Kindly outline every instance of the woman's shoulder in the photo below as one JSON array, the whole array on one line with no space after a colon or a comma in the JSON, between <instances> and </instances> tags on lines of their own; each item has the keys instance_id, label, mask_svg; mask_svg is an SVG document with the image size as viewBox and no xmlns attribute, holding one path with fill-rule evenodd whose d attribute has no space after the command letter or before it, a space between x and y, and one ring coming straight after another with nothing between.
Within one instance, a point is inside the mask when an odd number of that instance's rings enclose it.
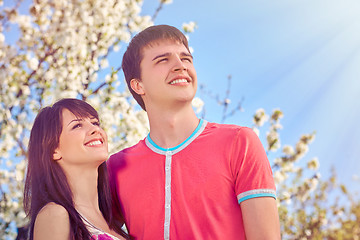
<instances>
[{"instance_id":1,"label":"woman's shoulder","mask_svg":"<svg viewBox=\"0 0 360 240\"><path fill-rule=\"evenodd\" d=\"M36 217L34 229L34 237L37 236L37 239L47 239L45 238L52 239L64 239L68 237L70 232L70 224L69 215L66 209L62 206L58 204L52 202L45 205L39 212Z\"/></svg>"},{"instance_id":2,"label":"woman's shoulder","mask_svg":"<svg viewBox=\"0 0 360 240\"><path fill-rule=\"evenodd\" d=\"M45 217L43 218L52 217L57 217L61 218L68 219L69 217L67 210L61 205L57 204L53 202L49 202L51 203L47 203L39 212L37 217Z\"/></svg>"}]
</instances>

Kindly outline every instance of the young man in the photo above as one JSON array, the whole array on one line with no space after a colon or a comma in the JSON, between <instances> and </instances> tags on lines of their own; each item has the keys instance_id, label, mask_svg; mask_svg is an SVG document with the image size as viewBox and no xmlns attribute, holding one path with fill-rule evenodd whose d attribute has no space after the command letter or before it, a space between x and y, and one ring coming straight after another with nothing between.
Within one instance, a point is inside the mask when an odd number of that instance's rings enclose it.
<instances>
[{"instance_id":1,"label":"young man","mask_svg":"<svg viewBox=\"0 0 360 240\"><path fill-rule=\"evenodd\" d=\"M270 166L261 143L255 133L249 128L230 125L211 123L196 117L191 104L197 90L197 79L186 37L176 28L165 25L148 27L133 38L123 58L123 69L128 86L135 99L147 113L150 125L150 134L136 145L111 156L108 162L110 181L116 208L121 210L129 233L136 239L187 239L227 239L280 239L279 223L275 195L275 187Z\"/></svg>"}]
</instances>

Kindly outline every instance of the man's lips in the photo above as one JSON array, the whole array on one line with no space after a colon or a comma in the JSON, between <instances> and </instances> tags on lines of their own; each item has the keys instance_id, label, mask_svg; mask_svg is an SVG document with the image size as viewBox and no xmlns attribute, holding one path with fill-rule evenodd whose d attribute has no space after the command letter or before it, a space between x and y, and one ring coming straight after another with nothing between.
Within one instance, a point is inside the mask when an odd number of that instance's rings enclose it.
<instances>
[{"instance_id":1,"label":"man's lips","mask_svg":"<svg viewBox=\"0 0 360 240\"><path fill-rule=\"evenodd\" d=\"M174 79L169 82L169 84L174 85L174 84L183 83L189 83L190 81L190 79L186 77L178 77Z\"/></svg>"}]
</instances>

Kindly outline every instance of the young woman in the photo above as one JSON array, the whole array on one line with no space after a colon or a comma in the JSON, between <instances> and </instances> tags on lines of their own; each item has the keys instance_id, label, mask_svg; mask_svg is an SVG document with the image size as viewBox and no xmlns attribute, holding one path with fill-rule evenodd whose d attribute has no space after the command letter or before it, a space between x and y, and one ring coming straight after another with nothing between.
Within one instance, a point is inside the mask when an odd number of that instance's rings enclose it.
<instances>
[{"instance_id":1,"label":"young woman","mask_svg":"<svg viewBox=\"0 0 360 240\"><path fill-rule=\"evenodd\" d=\"M106 166L105 162L108 157L107 135L100 126L98 115L95 109L85 102L77 99L62 99L50 107L44 107L37 116L31 131L28 152L28 166L25 185L24 200L24 207L30 218L29 231L30 240L40 240L45 239L60 240L97 239L110 240L129 239L128 235L121 229L122 223L121 218L114 219L112 215L111 199Z\"/></svg>"}]
</instances>

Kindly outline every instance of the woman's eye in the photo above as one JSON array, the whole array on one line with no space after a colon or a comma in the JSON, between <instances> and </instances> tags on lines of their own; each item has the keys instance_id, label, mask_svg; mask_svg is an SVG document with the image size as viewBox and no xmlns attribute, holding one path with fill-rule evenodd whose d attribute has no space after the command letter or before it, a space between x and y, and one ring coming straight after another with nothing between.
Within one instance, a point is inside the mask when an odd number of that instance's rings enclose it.
<instances>
[{"instance_id":1,"label":"woman's eye","mask_svg":"<svg viewBox=\"0 0 360 240\"><path fill-rule=\"evenodd\" d=\"M79 122L78 124L74 125L72 129L80 128L82 126Z\"/></svg>"},{"instance_id":2,"label":"woman's eye","mask_svg":"<svg viewBox=\"0 0 360 240\"><path fill-rule=\"evenodd\" d=\"M100 122L96 121L97 122L93 122L92 124L98 126L100 126Z\"/></svg>"}]
</instances>

